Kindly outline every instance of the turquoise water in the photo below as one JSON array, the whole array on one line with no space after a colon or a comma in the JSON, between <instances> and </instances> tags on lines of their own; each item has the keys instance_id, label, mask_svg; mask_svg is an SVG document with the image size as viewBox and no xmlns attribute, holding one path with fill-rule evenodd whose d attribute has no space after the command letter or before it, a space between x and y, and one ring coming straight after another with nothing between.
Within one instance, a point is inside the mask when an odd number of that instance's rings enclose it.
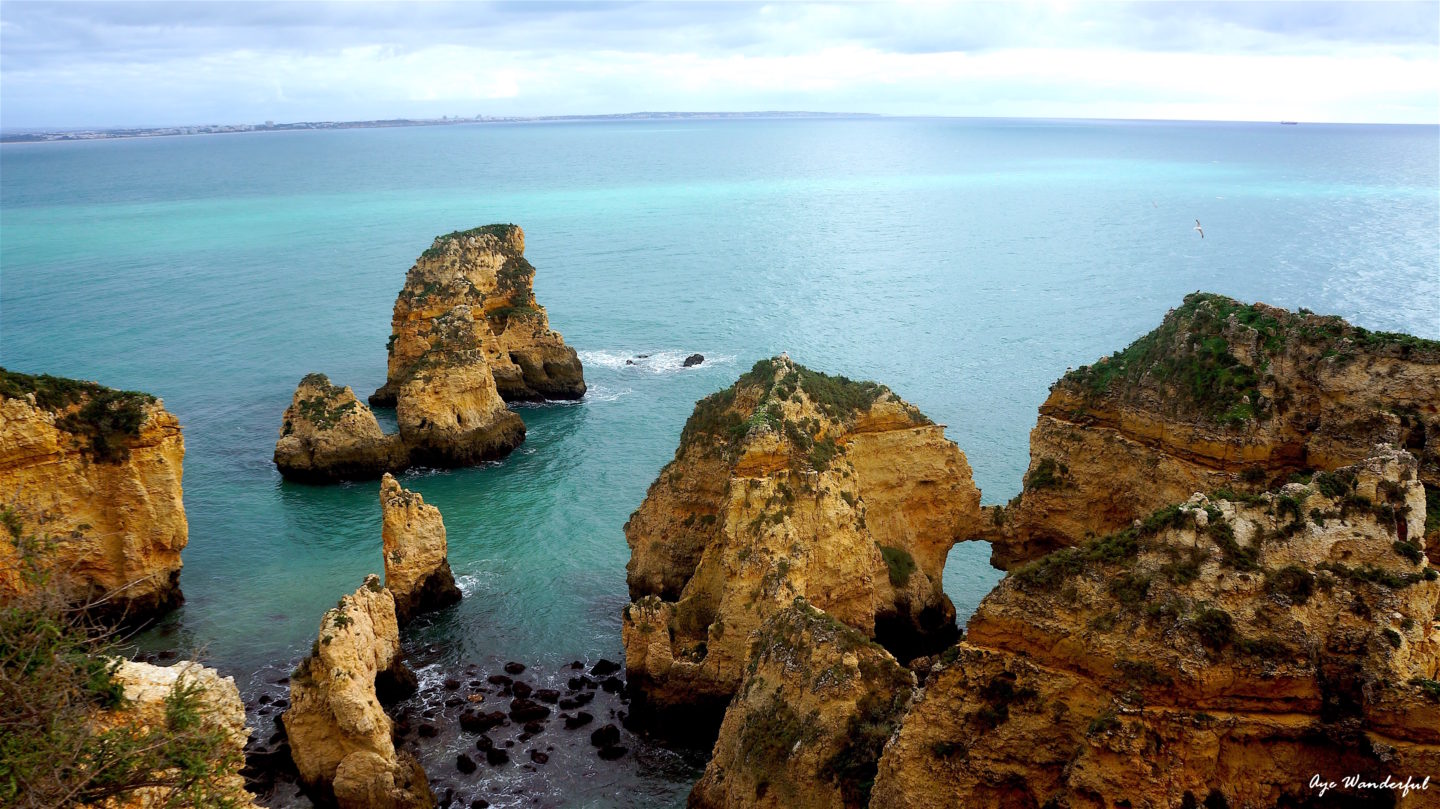
<instances>
[{"instance_id":1,"label":"turquoise water","mask_svg":"<svg viewBox=\"0 0 1440 809\"><path fill-rule=\"evenodd\" d=\"M1028 432L1050 383L1064 371L1129 344L1196 288L1344 316L1362 326L1440 338L1440 130L1421 127L880 119L876 120L579 123L277 133L0 146L0 363L17 370L85 378L160 395L186 428L185 501L191 528L182 585L189 603L146 643L196 648L245 687L267 663L282 670L310 644L322 611L381 565L377 484L307 487L281 482L270 461L281 415L300 376L317 370L365 395L383 382L391 307L406 270L435 234L497 221L523 225L540 301L583 361L591 392L582 403L525 408L528 442L505 462L476 469L410 473L403 481L444 512L453 567L468 598L420 633L458 660L518 659L555 667L574 658L620 657L619 610L625 601L623 524L665 462L696 399L729 384L756 359L784 351L813 368L883 381L940 423L967 454L989 504L1014 496L1026 463ZM964 619L994 582L983 543L955 548L944 581ZM643 771L634 776L665 804L686 788ZM680 371L679 357L701 351L705 365ZM622 364L637 353L658 354L638 367Z\"/></svg>"}]
</instances>

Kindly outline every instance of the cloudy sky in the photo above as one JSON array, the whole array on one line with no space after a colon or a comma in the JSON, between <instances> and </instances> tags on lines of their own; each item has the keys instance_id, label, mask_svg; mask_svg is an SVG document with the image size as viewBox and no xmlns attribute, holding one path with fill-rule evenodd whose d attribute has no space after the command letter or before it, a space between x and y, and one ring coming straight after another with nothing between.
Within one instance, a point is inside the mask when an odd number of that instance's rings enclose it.
<instances>
[{"instance_id":1,"label":"cloudy sky","mask_svg":"<svg viewBox=\"0 0 1440 809\"><path fill-rule=\"evenodd\" d=\"M1440 123L1440 2L1411 3L1096 3L1066 2L1012 3L575 3L35 2L0 0L0 125L7 129L454 116L587 114L663 110L805 110L917 115L1079 117Z\"/></svg>"}]
</instances>

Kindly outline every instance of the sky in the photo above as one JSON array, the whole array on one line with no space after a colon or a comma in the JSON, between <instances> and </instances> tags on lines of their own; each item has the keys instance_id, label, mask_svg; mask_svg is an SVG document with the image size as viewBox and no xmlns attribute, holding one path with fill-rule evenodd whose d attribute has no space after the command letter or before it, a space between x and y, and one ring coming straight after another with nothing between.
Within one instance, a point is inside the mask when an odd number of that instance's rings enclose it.
<instances>
[{"instance_id":1,"label":"sky","mask_svg":"<svg viewBox=\"0 0 1440 809\"><path fill-rule=\"evenodd\" d=\"M1175 2L759 3L735 2L320 3L300 2L39 2L0 0L0 126L8 130L440 117L572 115L659 111L795 110L910 115L1418 123L1440 124L1440 2Z\"/></svg>"}]
</instances>

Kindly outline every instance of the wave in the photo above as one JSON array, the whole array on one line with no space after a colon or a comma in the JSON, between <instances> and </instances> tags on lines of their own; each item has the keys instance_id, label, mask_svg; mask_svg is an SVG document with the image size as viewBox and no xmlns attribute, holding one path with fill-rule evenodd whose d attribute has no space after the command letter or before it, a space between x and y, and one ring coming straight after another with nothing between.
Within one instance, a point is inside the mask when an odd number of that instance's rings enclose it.
<instances>
[{"instance_id":1,"label":"wave","mask_svg":"<svg viewBox=\"0 0 1440 809\"><path fill-rule=\"evenodd\" d=\"M737 355L715 354L683 350L627 351L605 350L578 351L583 365L628 373L644 373L663 375L685 372L699 372L713 366L733 364ZM694 353L700 353L706 358L702 364L689 368L683 366L684 359Z\"/></svg>"}]
</instances>

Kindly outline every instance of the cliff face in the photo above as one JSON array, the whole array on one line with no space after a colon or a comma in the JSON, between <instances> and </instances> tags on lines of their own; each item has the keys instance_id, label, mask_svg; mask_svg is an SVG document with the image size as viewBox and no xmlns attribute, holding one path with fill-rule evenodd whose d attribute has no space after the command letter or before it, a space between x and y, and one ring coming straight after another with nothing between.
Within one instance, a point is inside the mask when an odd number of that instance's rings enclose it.
<instances>
[{"instance_id":1,"label":"cliff face","mask_svg":"<svg viewBox=\"0 0 1440 809\"><path fill-rule=\"evenodd\" d=\"M422 496L401 487L394 477L387 474L382 479L380 493L385 579L385 586L394 596L398 621L402 626L421 612L442 608L458 602L462 598L448 563L446 532L441 514L437 508L425 503Z\"/></svg>"},{"instance_id":2,"label":"cliff face","mask_svg":"<svg viewBox=\"0 0 1440 809\"><path fill-rule=\"evenodd\" d=\"M752 631L798 596L905 657L945 645L955 637L954 611L940 584L945 554L980 520L979 497L963 454L933 423L882 386L818 374L783 358L759 362L731 388L701 400L686 426L675 459L662 472L625 528L632 555L627 571L633 604L624 611L623 633L636 720L672 725L688 715L699 721L681 724L700 735L713 727L742 679Z\"/></svg>"},{"instance_id":3,"label":"cliff face","mask_svg":"<svg viewBox=\"0 0 1440 809\"><path fill-rule=\"evenodd\" d=\"M310 374L302 379L282 420L281 433L274 452L274 461L281 474L290 479L314 482L325 482L349 479L370 479L391 471L402 471L408 464L408 451L398 436L384 434L370 409L356 398L351 388L334 386L324 374Z\"/></svg>"},{"instance_id":4,"label":"cliff face","mask_svg":"<svg viewBox=\"0 0 1440 809\"><path fill-rule=\"evenodd\" d=\"M796 809L866 806L882 748L908 707L915 685L914 676L864 635L797 599L795 604L771 616L758 631L743 685L727 709L710 762L690 796L689 807L774 807Z\"/></svg>"},{"instance_id":5,"label":"cliff face","mask_svg":"<svg viewBox=\"0 0 1440 809\"><path fill-rule=\"evenodd\" d=\"M290 676L291 706L283 716L293 758L302 781L321 800L333 799L340 808L389 807L405 809L434 806L434 800L421 765L411 756L394 748L391 722L381 706L376 689L377 677L393 676L401 664L399 638L394 598L372 574L354 594L342 598L336 608L325 613L313 651Z\"/></svg>"},{"instance_id":6,"label":"cliff face","mask_svg":"<svg viewBox=\"0 0 1440 809\"><path fill-rule=\"evenodd\" d=\"M507 401L580 398L585 392L582 369L574 350L565 345L560 334L550 330L545 310L533 297L534 268L524 257L524 232L515 225L491 225L438 237L411 268L395 304L386 384L371 397L372 404L395 405L403 396L402 388L436 345L437 320L459 306L472 311L478 328L460 344L452 338L442 338L454 348L477 349L480 355L471 363L486 368L493 378L495 391Z\"/></svg>"},{"instance_id":7,"label":"cliff face","mask_svg":"<svg viewBox=\"0 0 1440 809\"><path fill-rule=\"evenodd\" d=\"M230 741L230 752L237 764L236 770L223 776L222 797L232 801L235 807L255 807L254 796L247 791L238 766L244 759L244 747L251 731L246 726L245 707L233 678L223 677L214 669L190 662L164 667L123 660L113 675L113 681L122 688L127 702L123 709L101 719L102 724L127 723L151 727L167 727L167 700L175 693L177 685L195 689L204 722L225 729ZM99 805L109 809L145 809L175 806L180 798L167 788L151 787L139 789L122 799L111 799Z\"/></svg>"},{"instance_id":8,"label":"cliff face","mask_svg":"<svg viewBox=\"0 0 1440 809\"><path fill-rule=\"evenodd\" d=\"M1440 343L1407 336L1367 332L1337 318L1290 312L1260 304L1246 305L1222 296L1196 293L1166 316L1161 326L1119 353L1067 374L1053 386L1031 435L1031 457L1022 496L998 517L1004 525L991 530L995 565L1005 568L1092 536L1110 533L1166 504L1181 501L1194 492L1222 489L1245 493L1263 491L1307 470L1329 470L1361 461L1377 442L1406 448L1418 458L1420 479L1436 493L1440 482Z\"/></svg>"},{"instance_id":9,"label":"cliff face","mask_svg":"<svg viewBox=\"0 0 1440 809\"><path fill-rule=\"evenodd\" d=\"M1319 805L1310 777L1422 778L1440 771L1440 633L1435 624L1440 578L1422 554L1425 495L1414 456L1383 446L1364 462L1265 494L1222 501L1197 495L1114 534L1054 553L1014 571L981 604L962 643L946 654L881 760L872 803L874 807L964 806L1197 806ZM1323 806L1433 806L1433 793L1345 788L1330 790Z\"/></svg>"},{"instance_id":10,"label":"cliff face","mask_svg":"<svg viewBox=\"0 0 1440 809\"><path fill-rule=\"evenodd\" d=\"M18 547L22 531L11 530L0 543L0 596L25 588L20 553L40 553L39 566L59 572L73 602L95 604L93 611L103 618L142 621L171 609L182 600L178 582L188 530L181 490L184 445L178 420L154 397L56 377L17 374L0 369L0 503L30 530L50 539L44 550Z\"/></svg>"}]
</instances>

